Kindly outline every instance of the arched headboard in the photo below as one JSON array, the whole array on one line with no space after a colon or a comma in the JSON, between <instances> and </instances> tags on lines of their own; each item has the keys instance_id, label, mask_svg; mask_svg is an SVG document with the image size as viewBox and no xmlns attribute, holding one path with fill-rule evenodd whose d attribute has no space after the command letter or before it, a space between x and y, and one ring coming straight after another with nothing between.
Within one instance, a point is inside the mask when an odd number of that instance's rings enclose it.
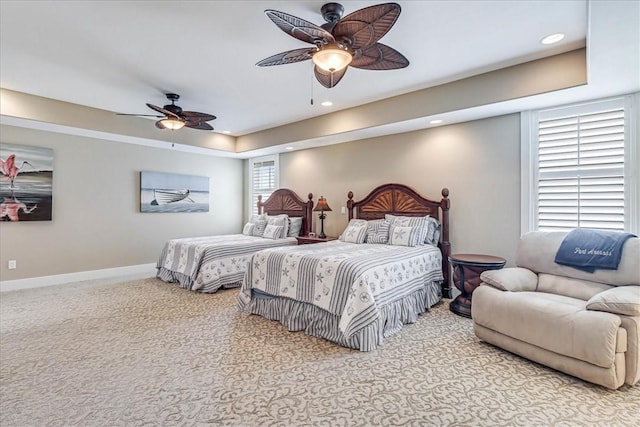
<instances>
[{"instance_id":1,"label":"arched headboard","mask_svg":"<svg viewBox=\"0 0 640 427\"><path fill-rule=\"evenodd\" d=\"M272 215L286 214L291 217L301 217L303 218L301 235L306 236L311 229L312 220L313 200L313 194L309 192L307 201L302 200L295 192L289 189L283 188L275 190L266 201L262 202L262 196L258 194L258 200L257 205L259 214L265 213Z\"/></svg>"},{"instance_id":2,"label":"arched headboard","mask_svg":"<svg viewBox=\"0 0 640 427\"><path fill-rule=\"evenodd\" d=\"M353 201L353 192L349 191L347 204L349 219L356 218L368 220L385 218L385 214L404 216L424 216L428 215L439 220L441 225L441 230L439 246L442 253L442 264L444 280L442 288L443 296L450 298L451 294L449 258L450 253L449 230L449 210L450 206L449 191L446 187L441 190L442 200L436 201L424 197L411 188L403 184L391 183L378 186L365 197L358 201Z\"/></svg>"}]
</instances>

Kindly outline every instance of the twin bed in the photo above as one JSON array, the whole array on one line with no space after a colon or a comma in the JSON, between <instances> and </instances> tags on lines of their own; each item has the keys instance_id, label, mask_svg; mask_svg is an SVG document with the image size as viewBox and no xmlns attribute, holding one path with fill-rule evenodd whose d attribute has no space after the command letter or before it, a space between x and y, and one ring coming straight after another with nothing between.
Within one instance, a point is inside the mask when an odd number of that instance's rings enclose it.
<instances>
[{"instance_id":1,"label":"twin bed","mask_svg":"<svg viewBox=\"0 0 640 427\"><path fill-rule=\"evenodd\" d=\"M178 282L182 288L212 293L221 288L241 286L237 304L241 311L278 321L292 331L303 331L310 335L323 338L343 346L364 351L374 350L388 337L402 329L404 324L416 322L418 316L440 301L443 296L450 297L449 276L449 191L442 189L442 200L429 200L403 184L386 184L378 187L361 200L355 201L349 191L347 205L350 222L341 240L298 246L296 238L270 239L237 235L172 240L166 243L158 263L158 277L166 281ZM303 217L302 235L307 235L311 228L312 194L306 203L290 190L282 189L275 192L265 203L259 202L259 210L273 215L284 214ZM390 229L382 230L389 237L389 244L378 241L374 234L380 232L381 224L391 224ZM426 223L437 224L436 235L417 235ZM405 234L417 237L411 244Z\"/></svg>"},{"instance_id":2,"label":"twin bed","mask_svg":"<svg viewBox=\"0 0 640 427\"><path fill-rule=\"evenodd\" d=\"M241 234L234 234L191 238L173 239L166 242L157 263L157 277L166 282L179 284L180 288L212 294L221 288L231 288L240 286L251 255L259 250L282 246L296 246L298 240L294 237L287 237L279 239L272 239ZM302 217L301 234L307 234L310 229L313 205L313 195L309 194L305 202L296 193L288 189L278 189L263 203L260 196L257 206L259 213L275 216L285 214L291 218Z\"/></svg>"}]
</instances>

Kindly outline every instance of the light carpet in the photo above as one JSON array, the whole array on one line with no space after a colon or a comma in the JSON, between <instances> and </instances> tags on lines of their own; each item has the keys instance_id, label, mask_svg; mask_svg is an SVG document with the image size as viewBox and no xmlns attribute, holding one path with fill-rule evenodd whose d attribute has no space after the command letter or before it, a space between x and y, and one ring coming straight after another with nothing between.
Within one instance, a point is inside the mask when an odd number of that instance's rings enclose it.
<instances>
[{"instance_id":1,"label":"light carpet","mask_svg":"<svg viewBox=\"0 0 640 427\"><path fill-rule=\"evenodd\" d=\"M363 354L299 332L289 333L279 323L237 312L238 288L211 294L197 294L152 278L113 284L76 284L3 293L0 297L0 424L4 426L198 426L213 425L250 426L615 426L638 425L640 387L625 387L613 392L530 362L479 341L472 332L472 321L449 312L447 299L374 351Z\"/></svg>"}]
</instances>

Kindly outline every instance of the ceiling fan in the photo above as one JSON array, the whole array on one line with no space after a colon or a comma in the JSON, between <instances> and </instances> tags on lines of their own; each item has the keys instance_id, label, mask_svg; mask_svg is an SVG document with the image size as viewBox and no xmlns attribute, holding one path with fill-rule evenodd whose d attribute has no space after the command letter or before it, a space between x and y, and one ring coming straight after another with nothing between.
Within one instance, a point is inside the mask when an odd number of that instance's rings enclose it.
<instances>
[{"instance_id":1,"label":"ceiling fan","mask_svg":"<svg viewBox=\"0 0 640 427\"><path fill-rule=\"evenodd\" d=\"M162 118L155 123L157 128L164 129L176 130L185 126L190 128L202 130L213 130L214 128L206 122L216 119L216 116L205 113L190 111L185 111L174 103L181 97L177 94L171 93L164 94L171 103L163 106L162 108L149 103L145 104L150 108L164 115L127 114L118 113L118 115L148 117L153 117Z\"/></svg>"},{"instance_id":2,"label":"ceiling fan","mask_svg":"<svg viewBox=\"0 0 640 427\"><path fill-rule=\"evenodd\" d=\"M314 63L314 73L317 80L327 88L335 87L344 76L348 66L370 70L388 70L406 68L410 63L401 53L390 47L378 42L393 26L401 11L400 5L393 3L380 4L358 10L342 18L344 7L338 3L325 3L320 10L326 23L320 26L286 13L269 9L264 12L282 31L300 40L315 45L310 48L301 48L280 53L259 61L256 66L269 66L293 63L311 59Z\"/></svg>"}]
</instances>

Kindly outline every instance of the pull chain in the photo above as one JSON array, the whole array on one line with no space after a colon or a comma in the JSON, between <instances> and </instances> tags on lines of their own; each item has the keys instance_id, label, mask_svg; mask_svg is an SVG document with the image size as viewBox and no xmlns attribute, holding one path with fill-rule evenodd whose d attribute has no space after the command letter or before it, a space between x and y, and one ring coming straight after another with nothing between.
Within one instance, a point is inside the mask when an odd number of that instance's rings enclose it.
<instances>
[{"instance_id":1,"label":"pull chain","mask_svg":"<svg viewBox=\"0 0 640 427\"><path fill-rule=\"evenodd\" d=\"M311 92L310 105L314 106L314 100L313 91L314 87L313 82L313 72L311 75Z\"/></svg>"}]
</instances>

